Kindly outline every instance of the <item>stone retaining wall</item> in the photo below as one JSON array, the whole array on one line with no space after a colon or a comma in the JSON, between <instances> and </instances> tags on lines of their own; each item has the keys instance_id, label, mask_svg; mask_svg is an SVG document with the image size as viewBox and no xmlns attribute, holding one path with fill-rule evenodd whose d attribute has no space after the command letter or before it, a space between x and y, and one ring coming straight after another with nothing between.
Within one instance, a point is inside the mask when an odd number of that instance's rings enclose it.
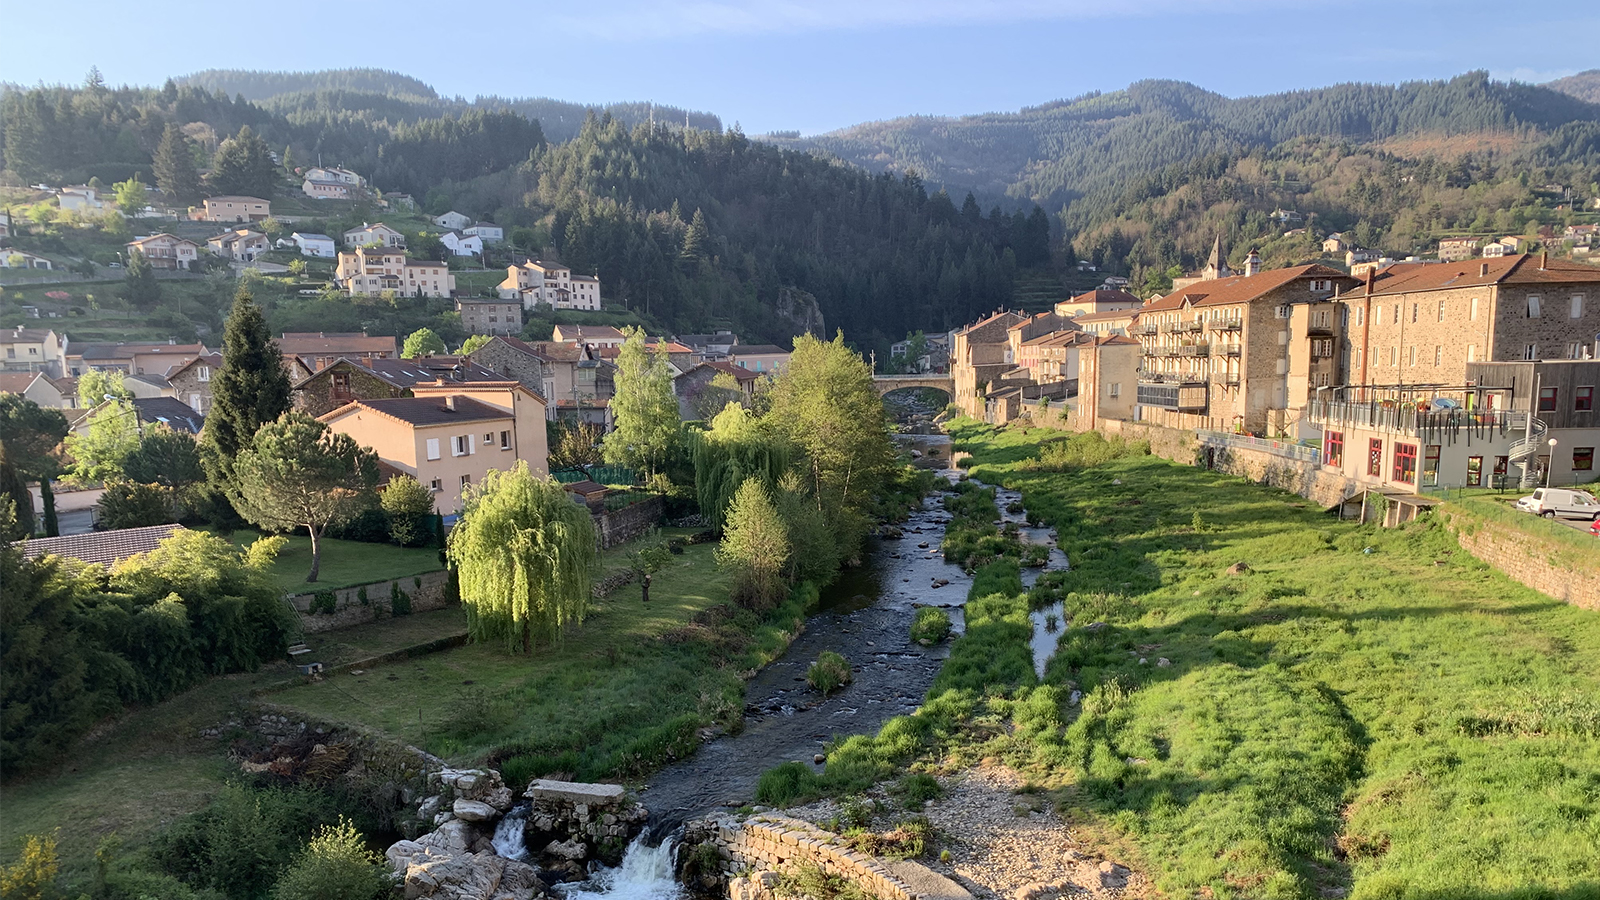
<instances>
[{"instance_id":1,"label":"stone retaining wall","mask_svg":"<svg viewBox=\"0 0 1600 900\"><path fill-rule=\"evenodd\" d=\"M729 896L735 900L760 900L771 896L770 879L732 877L742 872L784 871L808 864L817 866L826 873L846 878L879 900L921 900L920 895L875 858L835 843L836 836L802 821L779 816L761 815L741 822L727 819L692 824L685 833L704 835L704 842L711 843L724 863L722 872L730 877Z\"/></svg>"},{"instance_id":2,"label":"stone retaining wall","mask_svg":"<svg viewBox=\"0 0 1600 900\"><path fill-rule=\"evenodd\" d=\"M1506 525L1493 522L1455 505L1444 503L1438 513L1466 551L1520 583L1553 598L1584 609L1600 611L1600 553L1583 551Z\"/></svg>"},{"instance_id":3,"label":"stone retaining wall","mask_svg":"<svg viewBox=\"0 0 1600 900\"><path fill-rule=\"evenodd\" d=\"M411 600L411 612L422 612L443 608L447 603L448 572L439 570L418 575L337 589L335 610L332 614L309 612L317 592L295 595L289 601L299 613L305 634L320 633L349 627L391 616L392 585L397 584ZM367 602L361 603L361 590L366 590Z\"/></svg>"},{"instance_id":4,"label":"stone retaining wall","mask_svg":"<svg viewBox=\"0 0 1600 900\"><path fill-rule=\"evenodd\" d=\"M593 516L599 548L605 550L639 537L658 525L664 516L665 508L662 497L654 497L619 509L602 512Z\"/></svg>"}]
</instances>

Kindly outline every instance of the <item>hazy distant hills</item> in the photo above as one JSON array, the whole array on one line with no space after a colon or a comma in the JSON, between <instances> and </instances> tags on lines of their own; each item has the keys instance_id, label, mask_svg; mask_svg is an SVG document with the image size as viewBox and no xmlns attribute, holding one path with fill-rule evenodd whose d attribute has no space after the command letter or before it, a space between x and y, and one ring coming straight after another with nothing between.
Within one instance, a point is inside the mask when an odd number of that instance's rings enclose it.
<instances>
[{"instance_id":1,"label":"hazy distant hills","mask_svg":"<svg viewBox=\"0 0 1600 900\"><path fill-rule=\"evenodd\" d=\"M482 95L472 100L441 97L434 88L419 79L396 72L365 68L303 72L267 72L244 70L207 70L174 79L179 84L190 84L232 97L239 96L296 121L328 116L397 122L431 118L475 108L489 111L512 110L530 119L537 119L546 138L557 142L573 139L590 111L607 113L631 126L652 117L708 130L721 130L721 120L714 114L640 102L626 102L592 106L546 98L506 98Z\"/></svg>"},{"instance_id":2,"label":"hazy distant hills","mask_svg":"<svg viewBox=\"0 0 1600 900\"><path fill-rule=\"evenodd\" d=\"M1600 109L1585 92L1600 86L1599 70L1544 86L1496 82L1480 71L1447 80L1391 85L1353 84L1234 99L1180 81L1140 81L1120 91L1092 94L1013 112L954 117L910 117L867 123L810 138L770 138L786 146L819 150L872 170L918 171L929 184L1035 201L1054 209L1090 191L1112 189L1138 175L1218 153L1234 154L1303 137L1325 137L1365 144L1414 135L1452 136L1485 133L1516 134L1522 143L1534 143L1571 127L1600 123ZM1590 132L1577 142L1576 149L1594 148L1596 137ZM1572 134L1562 134L1563 154L1574 152Z\"/></svg>"},{"instance_id":3,"label":"hazy distant hills","mask_svg":"<svg viewBox=\"0 0 1600 900\"><path fill-rule=\"evenodd\" d=\"M1591 69L1580 73L1546 83L1544 86L1592 103L1600 103L1600 69Z\"/></svg>"}]
</instances>

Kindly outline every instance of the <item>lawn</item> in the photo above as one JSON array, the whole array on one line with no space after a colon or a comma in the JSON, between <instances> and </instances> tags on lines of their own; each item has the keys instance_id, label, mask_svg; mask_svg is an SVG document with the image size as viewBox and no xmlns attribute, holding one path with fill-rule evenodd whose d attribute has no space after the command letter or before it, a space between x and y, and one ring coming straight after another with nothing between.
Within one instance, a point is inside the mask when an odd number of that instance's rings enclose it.
<instances>
[{"instance_id":1,"label":"lawn","mask_svg":"<svg viewBox=\"0 0 1600 900\"><path fill-rule=\"evenodd\" d=\"M729 580L713 561L714 545L695 545L654 576L650 604L642 603L637 585L628 585L593 603L584 622L557 644L523 655L498 644L477 644L283 691L270 699L324 718L362 723L457 762L497 761L505 767L510 782L556 770L587 778L639 775L695 746L697 727L738 722L743 712L742 672L780 653L797 623L798 601L765 620L726 605ZM631 547L606 552L606 568L615 569Z\"/></svg>"},{"instance_id":2,"label":"lawn","mask_svg":"<svg viewBox=\"0 0 1600 900\"><path fill-rule=\"evenodd\" d=\"M382 544L323 538L322 555L318 581L309 584L305 579L310 570L311 556L309 537L289 534L287 544L280 552L270 571L285 591L299 593L325 589L336 589L415 575L443 569L437 548L405 548L390 544ZM233 532L229 537L236 545L245 546L261 536L255 531L246 529Z\"/></svg>"},{"instance_id":3,"label":"lawn","mask_svg":"<svg viewBox=\"0 0 1600 900\"><path fill-rule=\"evenodd\" d=\"M1018 717L1034 722L1052 705L1070 728L1021 728L1010 752L1060 787L1066 813L1091 827L1108 825L1134 838L1162 888L1179 896L1205 892L1217 897L1592 897L1600 893L1600 618L1522 587L1464 553L1440 524L1425 520L1394 531L1339 522L1296 496L1141 454L1059 471L1030 470L1028 459L1060 432L992 429L966 421L955 428L958 446L974 454L973 476L1021 488L1028 510L1056 528L1073 569L1031 598L1037 603L1063 599L1069 622L1041 686L1014 685ZM1080 714L1064 700L1073 688L1085 691Z\"/></svg>"}]
</instances>

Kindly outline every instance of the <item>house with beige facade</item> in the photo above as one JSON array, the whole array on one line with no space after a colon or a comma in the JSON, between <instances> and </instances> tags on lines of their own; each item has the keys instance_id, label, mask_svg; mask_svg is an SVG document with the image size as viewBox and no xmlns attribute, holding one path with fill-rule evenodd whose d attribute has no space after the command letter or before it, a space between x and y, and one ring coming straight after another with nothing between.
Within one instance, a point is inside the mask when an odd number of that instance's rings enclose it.
<instances>
[{"instance_id":1,"label":"house with beige facade","mask_svg":"<svg viewBox=\"0 0 1600 900\"><path fill-rule=\"evenodd\" d=\"M602 304L599 278L573 274L568 266L539 260L526 260L523 264L508 266L507 276L497 287L500 298L520 300L526 309L533 309L542 304L555 309L599 310Z\"/></svg>"},{"instance_id":2,"label":"house with beige facade","mask_svg":"<svg viewBox=\"0 0 1600 900\"><path fill-rule=\"evenodd\" d=\"M213 255L223 259L249 263L270 250L270 243L264 233L247 228L238 228L207 239L207 247Z\"/></svg>"},{"instance_id":3,"label":"house with beige facade","mask_svg":"<svg viewBox=\"0 0 1600 900\"><path fill-rule=\"evenodd\" d=\"M463 493L492 470L509 470L520 460L538 475L548 474L545 399L514 382L480 382L469 385L442 383L412 387L413 396L387 399L355 400L319 417L330 429L348 435L362 445L373 449L382 463L414 477L433 491L436 511L448 516L461 511Z\"/></svg>"},{"instance_id":4,"label":"house with beige facade","mask_svg":"<svg viewBox=\"0 0 1600 900\"><path fill-rule=\"evenodd\" d=\"M424 261L409 259L404 249L372 245L357 247L353 252L339 252L335 281L352 296L378 296L389 290L398 296L443 298L451 296L455 289L455 278L444 261Z\"/></svg>"},{"instance_id":5,"label":"house with beige facade","mask_svg":"<svg viewBox=\"0 0 1600 900\"><path fill-rule=\"evenodd\" d=\"M413 396L412 389L419 384L427 385L442 381L455 384L507 381L500 374L460 356L438 356L410 359L368 359L363 361L341 358L300 379L293 387L295 407L313 416L320 416L353 401L384 399Z\"/></svg>"},{"instance_id":6,"label":"house with beige facade","mask_svg":"<svg viewBox=\"0 0 1600 900\"><path fill-rule=\"evenodd\" d=\"M140 237L127 243L125 247L129 253L138 252L150 262L153 268L171 270L187 271L199 257L199 245L194 241L178 237L169 233L161 233Z\"/></svg>"},{"instance_id":7,"label":"house with beige facade","mask_svg":"<svg viewBox=\"0 0 1600 900\"><path fill-rule=\"evenodd\" d=\"M270 201L261 198L231 195L206 198L201 205L193 211L192 218L200 221L223 222L244 224L262 221L270 217Z\"/></svg>"},{"instance_id":8,"label":"house with beige facade","mask_svg":"<svg viewBox=\"0 0 1600 900\"><path fill-rule=\"evenodd\" d=\"M65 334L49 329L28 328L20 325L13 328L0 330L0 372L42 372L57 378L71 375L67 361L68 340Z\"/></svg>"},{"instance_id":9,"label":"house with beige facade","mask_svg":"<svg viewBox=\"0 0 1600 900\"><path fill-rule=\"evenodd\" d=\"M353 248L375 244L387 248L398 248L402 249L406 247L406 236L399 231L380 222L369 224L347 230L341 235L344 247Z\"/></svg>"},{"instance_id":10,"label":"house with beige facade","mask_svg":"<svg viewBox=\"0 0 1600 900\"><path fill-rule=\"evenodd\" d=\"M76 383L74 379L53 377L40 371L0 371L0 394L17 394L45 408L69 409L77 407Z\"/></svg>"},{"instance_id":11,"label":"house with beige facade","mask_svg":"<svg viewBox=\"0 0 1600 900\"><path fill-rule=\"evenodd\" d=\"M1003 372L1015 368L1008 329L1026 319L1025 315L1009 311L998 311L955 333L951 350L951 370L955 391L954 401L965 415L982 420L985 412L984 393L991 381Z\"/></svg>"},{"instance_id":12,"label":"house with beige facade","mask_svg":"<svg viewBox=\"0 0 1600 900\"><path fill-rule=\"evenodd\" d=\"M1075 296L1068 300L1057 302L1053 309L1055 315L1072 318L1084 315L1139 309L1143 302L1138 297L1124 290L1098 288Z\"/></svg>"},{"instance_id":13,"label":"house with beige facade","mask_svg":"<svg viewBox=\"0 0 1600 900\"><path fill-rule=\"evenodd\" d=\"M601 357L606 348L588 344L556 341L526 342L511 336L497 336L469 355L472 360L522 384L548 400L547 414L552 420L581 421L609 427L611 420L609 402L615 391L615 364Z\"/></svg>"}]
</instances>

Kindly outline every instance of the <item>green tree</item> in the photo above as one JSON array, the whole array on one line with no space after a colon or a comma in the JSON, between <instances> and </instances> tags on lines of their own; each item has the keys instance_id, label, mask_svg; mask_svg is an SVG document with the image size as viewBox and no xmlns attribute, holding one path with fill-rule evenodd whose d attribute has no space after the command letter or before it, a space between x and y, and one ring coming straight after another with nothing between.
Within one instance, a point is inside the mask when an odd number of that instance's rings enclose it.
<instances>
[{"instance_id":1,"label":"green tree","mask_svg":"<svg viewBox=\"0 0 1600 900\"><path fill-rule=\"evenodd\" d=\"M413 332L404 341L401 353L402 358L410 359L428 356L443 355L449 352L443 340L431 329L424 327Z\"/></svg>"},{"instance_id":2,"label":"green tree","mask_svg":"<svg viewBox=\"0 0 1600 900\"><path fill-rule=\"evenodd\" d=\"M408 475L400 475L391 479L380 495L380 503L389 520L391 538L394 543L403 546L418 546L430 539L433 533L429 519L434 513L434 500L432 492L415 478Z\"/></svg>"},{"instance_id":3,"label":"green tree","mask_svg":"<svg viewBox=\"0 0 1600 900\"><path fill-rule=\"evenodd\" d=\"M164 524L176 521L174 493L171 489L158 484L140 482L121 478L108 481L97 505L97 523L104 528L113 529L133 528Z\"/></svg>"},{"instance_id":4,"label":"green tree","mask_svg":"<svg viewBox=\"0 0 1600 900\"><path fill-rule=\"evenodd\" d=\"M716 554L718 563L732 572L734 579L733 598L742 605L757 610L771 609L781 600L785 589L783 572L789 560L790 548L786 526L772 503L767 489L759 478L746 478L739 487L727 511L724 535Z\"/></svg>"},{"instance_id":5,"label":"green tree","mask_svg":"<svg viewBox=\"0 0 1600 900\"><path fill-rule=\"evenodd\" d=\"M780 436L765 428L753 414L736 404L730 404L712 420L707 430L689 433L690 451L695 473L695 488L700 509L713 529L723 529L725 513L744 481L756 477L769 489L775 487L792 462L788 444Z\"/></svg>"},{"instance_id":6,"label":"green tree","mask_svg":"<svg viewBox=\"0 0 1600 900\"><path fill-rule=\"evenodd\" d=\"M709 251L710 237L709 228L702 210L697 208L688 228L685 232L680 256L686 261L699 261L705 259Z\"/></svg>"},{"instance_id":7,"label":"green tree","mask_svg":"<svg viewBox=\"0 0 1600 900\"><path fill-rule=\"evenodd\" d=\"M160 302L162 295L161 287L155 275L153 266L141 251L134 249L129 251L122 296L127 301L134 306L143 309L153 308Z\"/></svg>"},{"instance_id":8,"label":"green tree","mask_svg":"<svg viewBox=\"0 0 1600 900\"><path fill-rule=\"evenodd\" d=\"M386 868L383 864L383 857L368 849L363 837L349 821L341 818L337 824L321 828L273 887L273 900L374 900L387 892Z\"/></svg>"},{"instance_id":9,"label":"green tree","mask_svg":"<svg viewBox=\"0 0 1600 900\"><path fill-rule=\"evenodd\" d=\"M0 544L33 537L35 520L31 495L27 480L9 460L4 440L0 440Z\"/></svg>"},{"instance_id":10,"label":"green tree","mask_svg":"<svg viewBox=\"0 0 1600 900\"><path fill-rule=\"evenodd\" d=\"M51 482L61 471L59 448L68 431L65 417L59 410L40 407L36 402L16 394L0 394L0 444L4 445L7 460L25 480L36 480L40 483L46 537L59 534ZM29 521L31 521L31 494L28 505Z\"/></svg>"},{"instance_id":11,"label":"green tree","mask_svg":"<svg viewBox=\"0 0 1600 900\"><path fill-rule=\"evenodd\" d=\"M0 867L0 898L7 900L52 900L58 895L56 881L59 871L56 835L29 835L26 840L20 858L10 866ZM97 70L91 70L91 76L98 76Z\"/></svg>"},{"instance_id":12,"label":"green tree","mask_svg":"<svg viewBox=\"0 0 1600 900\"><path fill-rule=\"evenodd\" d=\"M209 187L218 194L243 195L270 199L278 182L278 174L266 143L247 125L242 127L237 135L222 142L213 159L211 172L208 177Z\"/></svg>"},{"instance_id":13,"label":"green tree","mask_svg":"<svg viewBox=\"0 0 1600 900\"><path fill-rule=\"evenodd\" d=\"M137 410L128 399L117 398L103 403L90 414L86 433L70 433L64 441L66 452L73 460L67 471L69 480L80 485L99 483L123 477L125 460L138 448L140 436Z\"/></svg>"},{"instance_id":14,"label":"green tree","mask_svg":"<svg viewBox=\"0 0 1600 900\"><path fill-rule=\"evenodd\" d=\"M144 183L140 180L140 176L137 172L134 177L122 182L114 184L115 203L124 216L134 217L148 205L148 196Z\"/></svg>"},{"instance_id":15,"label":"green tree","mask_svg":"<svg viewBox=\"0 0 1600 900\"><path fill-rule=\"evenodd\" d=\"M557 640L568 625L580 623L586 611L598 558L593 520L587 510L572 501L560 484L534 476L520 460L510 472L490 471L481 484L468 491L460 520L448 537L447 558L458 573L460 597L468 612L469 632L474 640L503 640L507 646L529 652L536 641Z\"/></svg>"},{"instance_id":16,"label":"green tree","mask_svg":"<svg viewBox=\"0 0 1600 900\"><path fill-rule=\"evenodd\" d=\"M78 378L78 403L81 408L92 409L109 400L118 399L131 399L133 394L124 387L124 373L114 370L100 370L90 369Z\"/></svg>"},{"instance_id":17,"label":"green tree","mask_svg":"<svg viewBox=\"0 0 1600 900\"><path fill-rule=\"evenodd\" d=\"M272 337L262 313L246 287L240 286L224 329L221 365L212 380L213 404L204 429L202 450L211 482L220 488L228 483L232 460L250 443L257 430L265 423L274 421L291 407L291 388L279 349Z\"/></svg>"},{"instance_id":18,"label":"green tree","mask_svg":"<svg viewBox=\"0 0 1600 900\"><path fill-rule=\"evenodd\" d=\"M334 432L302 412L289 412L276 421L262 426L233 463L238 511L248 520L268 530L283 531L299 527L306 528L311 541L312 563L306 581L315 582L319 574L323 534L330 525L340 522L373 505L378 472L377 458L374 452L357 444L350 436Z\"/></svg>"},{"instance_id":19,"label":"green tree","mask_svg":"<svg viewBox=\"0 0 1600 900\"><path fill-rule=\"evenodd\" d=\"M607 463L632 466L653 475L660 471L677 442L681 419L665 342L659 342L654 353L645 347L645 332L641 329L629 328L618 355L614 395L610 404L615 424L614 430L604 439L603 457Z\"/></svg>"},{"instance_id":20,"label":"green tree","mask_svg":"<svg viewBox=\"0 0 1600 900\"><path fill-rule=\"evenodd\" d=\"M0 668L7 674L0 682L0 765L8 774L59 759L96 717L97 699L90 687L88 665L74 620L75 599L68 580L60 576L57 557L26 560L19 549L0 540L0 584L4 584L4 602L0 604Z\"/></svg>"},{"instance_id":21,"label":"green tree","mask_svg":"<svg viewBox=\"0 0 1600 900\"><path fill-rule=\"evenodd\" d=\"M192 435L171 428L163 423L157 423L145 429L137 448L123 460L123 471L129 480L143 484L157 485L166 489L172 505L173 521L181 519L184 509L193 501L193 492L206 479L198 443Z\"/></svg>"},{"instance_id":22,"label":"green tree","mask_svg":"<svg viewBox=\"0 0 1600 900\"><path fill-rule=\"evenodd\" d=\"M192 202L201 196L201 180L196 166L194 145L175 124L168 123L153 158L153 172L157 185L172 204L177 205Z\"/></svg>"},{"instance_id":23,"label":"green tree","mask_svg":"<svg viewBox=\"0 0 1600 900\"><path fill-rule=\"evenodd\" d=\"M592 468L601 464L603 460L601 447L604 437L601 425L588 422L568 422L553 421L546 424L549 449L548 462L551 470L578 469L588 478Z\"/></svg>"},{"instance_id":24,"label":"green tree","mask_svg":"<svg viewBox=\"0 0 1600 900\"><path fill-rule=\"evenodd\" d=\"M807 490L841 535L841 548L848 556L864 535L868 512L896 465L896 454L890 437L889 423L865 362L844 345L842 333L829 343L804 334L797 339L788 367L776 379L770 392L771 408L766 420L802 453L808 476Z\"/></svg>"},{"instance_id":25,"label":"green tree","mask_svg":"<svg viewBox=\"0 0 1600 900\"><path fill-rule=\"evenodd\" d=\"M481 334L474 334L467 337L457 351L457 355L464 356L469 355L476 350L487 344L492 340L492 336Z\"/></svg>"}]
</instances>

